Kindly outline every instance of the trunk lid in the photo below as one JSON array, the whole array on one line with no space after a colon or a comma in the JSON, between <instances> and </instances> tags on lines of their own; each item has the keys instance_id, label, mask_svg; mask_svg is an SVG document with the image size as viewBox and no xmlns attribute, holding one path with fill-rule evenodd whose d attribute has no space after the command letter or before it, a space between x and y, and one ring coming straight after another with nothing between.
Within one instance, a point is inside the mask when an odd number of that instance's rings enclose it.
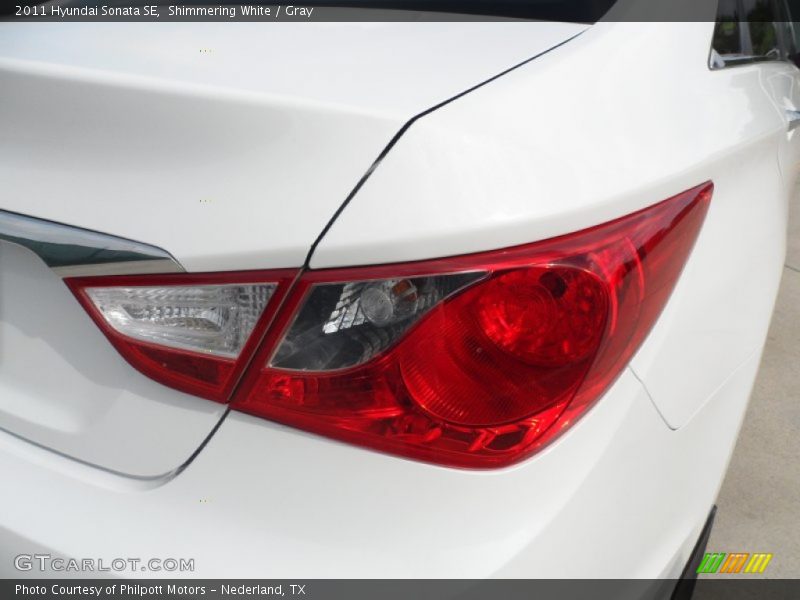
<instances>
[{"instance_id":1,"label":"trunk lid","mask_svg":"<svg viewBox=\"0 0 800 600\"><path fill-rule=\"evenodd\" d=\"M7 23L0 25L0 209L101 232L165 249L189 272L299 267L317 236L393 135L413 116L579 33L585 25L544 23L358 23L275 24ZM224 406L165 388L135 371L115 351L54 273L31 250L0 241L0 429L96 466L139 477L161 477L180 467L208 436L224 412Z\"/></svg>"}]
</instances>

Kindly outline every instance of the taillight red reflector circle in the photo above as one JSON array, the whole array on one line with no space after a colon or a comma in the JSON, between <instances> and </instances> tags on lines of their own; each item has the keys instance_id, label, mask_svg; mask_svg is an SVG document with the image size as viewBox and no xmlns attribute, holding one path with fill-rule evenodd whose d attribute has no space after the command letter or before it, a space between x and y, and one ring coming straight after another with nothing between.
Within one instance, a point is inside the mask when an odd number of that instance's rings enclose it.
<instances>
[{"instance_id":1,"label":"taillight red reflector circle","mask_svg":"<svg viewBox=\"0 0 800 600\"><path fill-rule=\"evenodd\" d=\"M608 310L605 288L595 275L575 268L554 266L522 269L500 274L472 287L439 307L398 347L398 360L405 385L413 401L435 418L454 424L481 427L492 427L521 420L569 398L582 380L601 339Z\"/></svg>"},{"instance_id":2,"label":"taillight red reflector circle","mask_svg":"<svg viewBox=\"0 0 800 600\"><path fill-rule=\"evenodd\" d=\"M564 266L555 265L516 270L496 276L476 290L468 292L464 296L474 296L474 306L468 309L476 313L481 329L491 341L511 356L534 365L558 367L581 360L596 350L603 332L608 310L608 295L606 287L596 275L585 270Z\"/></svg>"}]
</instances>

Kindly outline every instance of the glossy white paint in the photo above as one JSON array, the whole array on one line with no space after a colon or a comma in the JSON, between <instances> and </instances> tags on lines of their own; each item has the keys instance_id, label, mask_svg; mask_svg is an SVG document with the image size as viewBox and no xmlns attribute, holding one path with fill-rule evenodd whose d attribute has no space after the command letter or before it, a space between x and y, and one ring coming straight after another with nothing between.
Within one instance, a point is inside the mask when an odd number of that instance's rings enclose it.
<instances>
[{"instance_id":1,"label":"glossy white paint","mask_svg":"<svg viewBox=\"0 0 800 600\"><path fill-rule=\"evenodd\" d=\"M0 87L3 91L0 119L0 178L4 183L0 203L1 208L97 230L167 248L190 272L300 266L323 227L395 133L409 118L579 33L585 26L537 23L475 24L325 24L133 23L9 24L0 24Z\"/></svg>"},{"instance_id":2,"label":"glossy white paint","mask_svg":"<svg viewBox=\"0 0 800 600\"><path fill-rule=\"evenodd\" d=\"M758 74L736 69L712 73L698 56L707 55L713 27L712 23L601 23L566 45L416 121L376 169L321 242L310 262L313 268L422 259L505 247L550 237L591 226L647 206L709 179L708 168L731 152L741 152L764 136L777 135L783 123L758 82Z\"/></svg>"},{"instance_id":3,"label":"glossy white paint","mask_svg":"<svg viewBox=\"0 0 800 600\"><path fill-rule=\"evenodd\" d=\"M680 573L716 497L747 404L778 283L785 233L785 202L800 152L798 134L788 134L781 104L796 102L797 70L783 64L764 64L712 72L707 67L711 23L601 23L564 45L416 121L382 161L321 242L311 260L314 267L405 261L504 247L574 231L640 209L709 179L717 186L706 223L672 299L639 353L604 397L573 428L538 455L511 468L485 472L441 468L357 448L231 412L204 448L181 474L142 481L87 466L0 432L0 471L15 493L0 496L0 575L17 575L10 560L16 553L44 551L65 556L119 557L122 539L125 555L194 557L197 577L675 577ZM367 156L409 116L392 103L435 102L429 92L375 91L364 106L332 95L302 103L253 91L212 92L194 80L175 84L169 65L161 79L143 78L123 52L119 74L72 65L66 73L81 80L62 86L64 99L84 118L81 100L96 111L110 98L129 106L145 98L163 116L188 112L178 128L164 132L140 118L117 130L109 117L87 132L72 130L85 155L96 157L109 135L143 127L125 156L136 156L141 176L122 161L96 176L105 185L153 191L157 174L185 202L210 176L187 159L175 175L153 167L155 158L145 156L145 135L160 141L162 158L177 133L226 142L214 152L243 146L239 159L258 151L307 153L302 163L279 162L298 185L291 200L272 201L274 236L255 237L253 200L267 185L253 192L252 180L219 182L238 191L241 204L215 205L213 217L240 237L190 235L149 215L121 220L119 210L72 215L79 224L120 222L107 232L150 231L141 241L162 245L192 268L244 268L252 266L292 266L344 197L373 157ZM0 63L0 76L17 90L46 90L66 72L16 59ZM173 419L194 412L189 401L115 365L123 387L157 403L164 392ZM27 150L54 125L62 137L67 125L49 120L30 131L4 121ZM8 338L46 356L59 352L17 323ZM268 127L252 117L258 113L275 126L289 121L297 137L276 137L260 146ZM51 217L68 214L61 204L44 200L48 184L29 188ZM297 164L323 164L327 160L353 162L322 166L320 182L305 182ZM96 358L103 339L87 325L80 344L99 343L86 355ZM487 47L503 46L506 30L482 30ZM31 413L54 424L70 422L50 407ZM27 162L20 158L6 166L19 186ZM53 370L61 378L81 375L67 363ZM243 172L230 160L228 173L257 173L255 161ZM118 402L109 411L137 422ZM101 61L88 49L70 59ZM71 421L80 423L81 406L73 401ZM29 268L11 268L11 277L24 278ZM80 166L65 159L63 177ZM100 207L99 189L90 181L91 196ZM208 220L191 211L192 225ZM233 118L222 106L242 109ZM29 388L44 395L44 382ZM83 95L100 89L99 100Z\"/></svg>"},{"instance_id":4,"label":"glossy white paint","mask_svg":"<svg viewBox=\"0 0 800 600\"><path fill-rule=\"evenodd\" d=\"M755 351L761 348L764 343L781 277L786 244L786 203L778 167L775 138L768 137L743 146L737 153L708 168L709 178L715 182L715 193L701 236L668 305L646 342L630 364L657 403L666 421L674 428L683 426L726 378Z\"/></svg>"}]
</instances>

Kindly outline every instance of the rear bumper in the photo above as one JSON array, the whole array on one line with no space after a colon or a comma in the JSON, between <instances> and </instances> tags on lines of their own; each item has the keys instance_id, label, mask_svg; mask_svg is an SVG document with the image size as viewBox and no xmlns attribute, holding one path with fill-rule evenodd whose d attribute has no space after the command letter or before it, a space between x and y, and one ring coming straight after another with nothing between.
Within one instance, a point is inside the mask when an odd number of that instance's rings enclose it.
<instances>
[{"instance_id":1,"label":"rear bumper","mask_svg":"<svg viewBox=\"0 0 800 600\"><path fill-rule=\"evenodd\" d=\"M105 559L106 564L119 557L195 559L193 572L111 572L121 576L357 578L362 577L549 577L678 577L690 557L721 483L758 365L755 355L733 374L686 426L674 432L665 425L638 380L627 369L609 392L571 431L534 458L502 471L472 472L429 466L340 444L238 413L231 413L204 449L184 471L169 481L132 480L86 467L7 436L0 437L0 467L8 493L0 494L0 577L93 576L97 573L19 571L13 566L16 555L46 553L61 557Z\"/></svg>"}]
</instances>

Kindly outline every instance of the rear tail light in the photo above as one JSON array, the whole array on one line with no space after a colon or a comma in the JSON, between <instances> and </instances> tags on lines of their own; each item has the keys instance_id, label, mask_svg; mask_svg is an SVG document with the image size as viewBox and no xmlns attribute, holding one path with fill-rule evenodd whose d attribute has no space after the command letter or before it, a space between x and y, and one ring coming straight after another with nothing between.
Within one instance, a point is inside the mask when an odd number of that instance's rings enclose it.
<instances>
[{"instance_id":1,"label":"rear tail light","mask_svg":"<svg viewBox=\"0 0 800 600\"><path fill-rule=\"evenodd\" d=\"M137 369L163 384L216 401L226 402L263 333L270 317L297 271L282 271L192 275L149 275L72 278L65 280L86 310L120 353Z\"/></svg>"},{"instance_id":2,"label":"rear tail light","mask_svg":"<svg viewBox=\"0 0 800 600\"><path fill-rule=\"evenodd\" d=\"M77 296L128 360L150 376L180 389L232 403L232 408L345 441L434 463L474 468L501 467L527 457L574 423L611 385L651 329L673 289L704 220L714 186L710 182L644 210L591 229L524 246L497 251L409 264L305 272L292 284L291 273L254 275L236 274L238 281L227 281L225 276L172 276L169 281L152 278L85 278L68 282Z\"/></svg>"}]
</instances>

